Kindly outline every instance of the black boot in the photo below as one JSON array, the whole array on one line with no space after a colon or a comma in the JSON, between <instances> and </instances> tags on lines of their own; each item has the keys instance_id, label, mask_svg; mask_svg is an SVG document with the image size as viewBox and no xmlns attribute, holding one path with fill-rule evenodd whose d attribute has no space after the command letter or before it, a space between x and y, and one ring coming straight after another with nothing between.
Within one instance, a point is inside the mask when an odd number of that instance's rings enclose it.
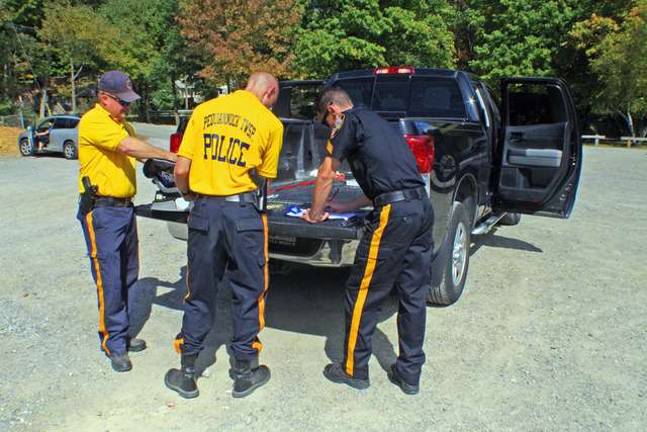
<instances>
[{"instance_id":1,"label":"black boot","mask_svg":"<svg viewBox=\"0 0 647 432\"><path fill-rule=\"evenodd\" d=\"M165 376L165 384L168 388L177 392L181 397L189 399L197 397L199 394L196 381L196 377L195 362L197 358L197 354L182 354L181 359L181 370L177 369L170 369Z\"/></svg>"},{"instance_id":2,"label":"black boot","mask_svg":"<svg viewBox=\"0 0 647 432\"><path fill-rule=\"evenodd\" d=\"M111 365L114 371L119 372L126 372L132 370L132 364L127 353L113 354L108 355L111 362Z\"/></svg>"},{"instance_id":3,"label":"black boot","mask_svg":"<svg viewBox=\"0 0 647 432\"><path fill-rule=\"evenodd\" d=\"M256 389L267 383L270 379L271 375L270 370L266 365L257 366L257 361L247 361L235 360L234 366L230 371L230 375L234 381L232 396L235 398L241 398L249 395Z\"/></svg>"},{"instance_id":4,"label":"black boot","mask_svg":"<svg viewBox=\"0 0 647 432\"><path fill-rule=\"evenodd\" d=\"M324 367L323 375L329 380L335 383L339 383L346 384L356 389L363 390L369 388L370 384L369 379L363 379L355 378L349 375L344 371L343 366L339 363L331 363Z\"/></svg>"},{"instance_id":5,"label":"black boot","mask_svg":"<svg viewBox=\"0 0 647 432\"><path fill-rule=\"evenodd\" d=\"M398 386L405 394L410 395L415 395L419 393L419 385L414 385L407 383L397 371L395 363L393 364L387 374L388 379L394 384Z\"/></svg>"},{"instance_id":6,"label":"black boot","mask_svg":"<svg viewBox=\"0 0 647 432\"><path fill-rule=\"evenodd\" d=\"M147 347L146 342L142 339L136 338L132 337L134 338L128 338L127 341L127 351L130 352L140 352L146 349Z\"/></svg>"}]
</instances>

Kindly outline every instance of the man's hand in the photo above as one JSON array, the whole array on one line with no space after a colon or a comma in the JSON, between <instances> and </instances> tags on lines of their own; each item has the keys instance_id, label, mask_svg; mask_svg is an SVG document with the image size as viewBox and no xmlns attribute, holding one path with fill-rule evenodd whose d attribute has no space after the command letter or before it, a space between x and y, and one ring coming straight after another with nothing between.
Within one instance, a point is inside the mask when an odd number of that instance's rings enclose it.
<instances>
[{"instance_id":1,"label":"man's hand","mask_svg":"<svg viewBox=\"0 0 647 432\"><path fill-rule=\"evenodd\" d=\"M305 209L303 215L300 217L306 221L313 224L318 223L325 221L329 217L329 213L325 212L319 215L311 215L310 210L311 209Z\"/></svg>"}]
</instances>

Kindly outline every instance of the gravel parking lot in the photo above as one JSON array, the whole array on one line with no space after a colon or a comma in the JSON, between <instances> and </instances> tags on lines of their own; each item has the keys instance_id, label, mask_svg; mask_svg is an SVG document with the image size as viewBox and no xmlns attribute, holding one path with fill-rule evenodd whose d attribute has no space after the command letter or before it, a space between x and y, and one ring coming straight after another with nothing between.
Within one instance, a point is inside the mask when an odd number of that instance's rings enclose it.
<instances>
[{"instance_id":1,"label":"gravel parking lot","mask_svg":"<svg viewBox=\"0 0 647 432\"><path fill-rule=\"evenodd\" d=\"M272 382L249 397L238 401L231 398L226 343L231 333L228 290L223 286L218 297L217 329L209 336L209 347L200 359L205 376L199 380L201 395L197 400L185 401L162 385L165 371L179 362L171 343L180 326L185 266L185 244L170 238L163 223L139 219L141 278L133 297L134 331L149 342L149 350L132 355L134 371L116 375L98 348L96 298L80 228L75 218L77 162L55 157L0 159L1 199L0 222L0 431L123 431L127 430L194 431L374 431L643 431L647 429L647 219L647 151L587 147L579 199L570 221L525 216L519 226L502 228L475 241L465 294L454 307L428 309L427 362L423 371L421 394L408 397L387 381L385 369L393 362L397 353L395 304L385 304L371 362L371 389L362 392L329 383L320 373L330 358L339 358L342 347L342 299L345 270L304 269L273 278L270 289L262 360L272 368ZM138 204L151 201L155 187L142 177L139 181Z\"/></svg>"}]
</instances>

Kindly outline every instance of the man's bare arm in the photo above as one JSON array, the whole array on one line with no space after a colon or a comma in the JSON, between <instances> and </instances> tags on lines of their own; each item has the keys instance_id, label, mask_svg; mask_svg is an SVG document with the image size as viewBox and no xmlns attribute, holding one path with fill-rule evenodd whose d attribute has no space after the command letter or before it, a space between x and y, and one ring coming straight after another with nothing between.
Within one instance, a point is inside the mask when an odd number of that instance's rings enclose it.
<instances>
[{"instance_id":1,"label":"man's bare arm","mask_svg":"<svg viewBox=\"0 0 647 432\"><path fill-rule=\"evenodd\" d=\"M331 157L325 157L323 162L319 168L313 194L313 200L312 205L308 212L304 217L308 222L321 222L327 218L327 214L325 211L326 204L336 177L336 171L340 164L337 160Z\"/></svg>"},{"instance_id":2,"label":"man's bare arm","mask_svg":"<svg viewBox=\"0 0 647 432\"><path fill-rule=\"evenodd\" d=\"M191 159L186 158L181 156L177 157L177 161L174 170L174 174L176 186L183 195L187 195L190 191L189 182L189 176L191 164Z\"/></svg>"},{"instance_id":3,"label":"man's bare arm","mask_svg":"<svg viewBox=\"0 0 647 432\"><path fill-rule=\"evenodd\" d=\"M159 158L174 161L178 158L174 153L160 149L151 145L146 142L134 137L126 137L119 144L117 150L129 156L139 159Z\"/></svg>"}]
</instances>

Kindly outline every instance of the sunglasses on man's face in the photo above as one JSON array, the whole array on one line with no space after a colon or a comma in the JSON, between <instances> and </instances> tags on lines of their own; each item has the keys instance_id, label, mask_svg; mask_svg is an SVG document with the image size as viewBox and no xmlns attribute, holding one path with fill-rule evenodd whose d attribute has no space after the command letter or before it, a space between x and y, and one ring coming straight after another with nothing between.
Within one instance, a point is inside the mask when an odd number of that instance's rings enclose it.
<instances>
[{"instance_id":1,"label":"sunglasses on man's face","mask_svg":"<svg viewBox=\"0 0 647 432\"><path fill-rule=\"evenodd\" d=\"M124 101L113 95L108 93L103 93L112 99L116 101L121 105L126 108L130 105L130 102Z\"/></svg>"}]
</instances>

